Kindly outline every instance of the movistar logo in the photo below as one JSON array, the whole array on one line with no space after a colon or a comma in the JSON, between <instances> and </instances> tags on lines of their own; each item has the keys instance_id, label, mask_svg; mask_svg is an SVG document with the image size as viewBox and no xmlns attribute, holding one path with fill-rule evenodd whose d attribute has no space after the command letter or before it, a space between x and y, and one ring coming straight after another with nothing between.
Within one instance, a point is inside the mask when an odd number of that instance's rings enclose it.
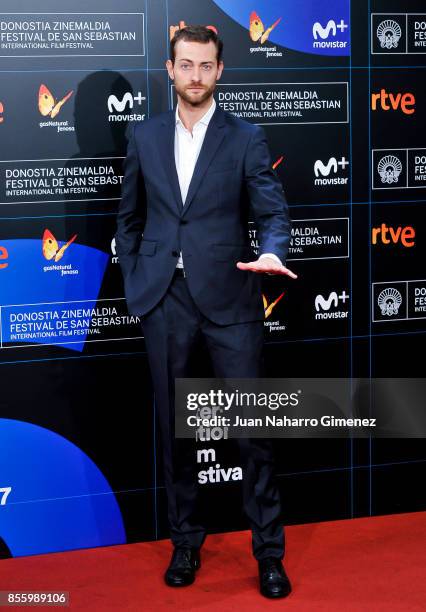
<instances>
[{"instance_id":1,"label":"movistar logo","mask_svg":"<svg viewBox=\"0 0 426 612\"><path fill-rule=\"evenodd\" d=\"M315 319L318 320L347 318L348 314L348 310L336 310L329 312L331 308L337 309L340 301L344 305L349 298L349 296L344 290L339 296L336 291L332 291L327 298L321 295L317 295L315 299L315 308L316 312Z\"/></svg>"},{"instance_id":2,"label":"movistar logo","mask_svg":"<svg viewBox=\"0 0 426 612\"><path fill-rule=\"evenodd\" d=\"M322 23L316 22L313 26L313 35L316 41L319 35L323 40L326 39L330 36L330 32L334 36L336 36L338 28L343 33L348 26L342 19L338 26L334 20L329 20L325 28L320 24Z\"/></svg>"},{"instance_id":3,"label":"movistar logo","mask_svg":"<svg viewBox=\"0 0 426 612\"><path fill-rule=\"evenodd\" d=\"M333 169L336 174L340 165L344 170L349 163L343 156L339 162L335 157L331 157L328 162L326 166L321 160L317 160L314 165L314 171L317 178L320 174L323 176L328 176Z\"/></svg>"},{"instance_id":4,"label":"movistar logo","mask_svg":"<svg viewBox=\"0 0 426 612\"><path fill-rule=\"evenodd\" d=\"M329 20L324 28L320 22L315 22L312 29L313 37L315 41L313 44L313 48L342 47L346 47L348 43L346 41L328 40L330 36L335 37L337 36L337 30L340 30L341 35L349 27L342 18L339 24L334 20Z\"/></svg>"},{"instance_id":5,"label":"movistar logo","mask_svg":"<svg viewBox=\"0 0 426 612\"><path fill-rule=\"evenodd\" d=\"M325 166L321 160L317 160L314 165L314 171L317 178L320 174L323 176L329 176L332 169L336 174L338 167L336 158L331 157L328 162Z\"/></svg>"},{"instance_id":6,"label":"movistar logo","mask_svg":"<svg viewBox=\"0 0 426 612\"><path fill-rule=\"evenodd\" d=\"M344 156L339 160L332 156L325 165L322 160L316 160L314 164L314 173L316 178L314 182L317 185L346 184L348 181L348 177L342 177L320 178L323 177L329 177L330 173L337 174L340 168L345 171L349 163Z\"/></svg>"},{"instance_id":7,"label":"movistar logo","mask_svg":"<svg viewBox=\"0 0 426 612\"><path fill-rule=\"evenodd\" d=\"M317 295L315 299L315 308L318 313L320 310L327 311L332 307L337 307L341 300L344 304L349 297L344 290L342 294L339 295L334 291L329 294L328 299L321 295Z\"/></svg>"},{"instance_id":8,"label":"movistar logo","mask_svg":"<svg viewBox=\"0 0 426 612\"><path fill-rule=\"evenodd\" d=\"M121 100L114 95L110 95L108 98L108 109L110 113L115 112L123 112L127 108L132 109L134 105L134 102L138 102L139 106L146 98L140 92L134 97L131 92L126 92Z\"/></svg>"},{"instance_id":9,"label":"movistar logo","mask_svg":"<svg viewBox=\"0 0 426 612\"><path fill-rule=\"evenodd\" d=\"M133 114L119 114L128 109L132 110L136 103L140 106L146 99L139 90L135 96L130 92L126 92L120 100L118 97L112 94L108 97L107 104L110 115L109 116L109 121L140 121L145 119L145 114L131 113Z\"/></svg>"}]
</instances>

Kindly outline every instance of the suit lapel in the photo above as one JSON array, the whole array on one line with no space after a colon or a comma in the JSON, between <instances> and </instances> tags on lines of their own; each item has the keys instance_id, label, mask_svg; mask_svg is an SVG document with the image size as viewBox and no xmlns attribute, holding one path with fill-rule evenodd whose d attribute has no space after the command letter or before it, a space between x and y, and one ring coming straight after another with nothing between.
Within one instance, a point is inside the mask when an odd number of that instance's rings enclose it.
<instances>
[{"instance_id":1,"label":"suit lapel","mask_svg":"<svg viewBox=\"0 0 426 612\"><path fill-rule=\"evenodd\" d=\"M215 110L208 125L204 139L194 170L190 183L183 211L182 216L186 214L201 183L203 177L226 133L225 126L225 118L222 109L217 105Z\"/></svg>"},{"instance_id":2,"label":"suit lapel","mask_svg":"<svg viewBox=\"0 0 426 612\"><path fill-rule=\"evenodd\" d=\"M174 150L175 128L175 111L170 111L168 116L162 121L163 129L163 133L160 137L159 145L161 150L161 158L163 161L167 176L169 179L170 183L175 199L179 214L181 214L183 206L175 160Z\"/></svg>"}]
</instances>

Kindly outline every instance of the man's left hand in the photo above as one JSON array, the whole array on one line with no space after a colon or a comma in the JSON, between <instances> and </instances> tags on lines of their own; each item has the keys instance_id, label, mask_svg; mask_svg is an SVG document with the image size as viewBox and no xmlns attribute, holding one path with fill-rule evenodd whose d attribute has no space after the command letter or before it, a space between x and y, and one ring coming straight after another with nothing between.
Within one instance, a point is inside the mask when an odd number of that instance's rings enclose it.
<instances>
[{"instance_id":1,"label":"man's left hand","mask_svg":"<svg viewBox=\"0 0 426 612\"><path fill-rule=\"evenodd\" d=\"M263 257L254 261L245 263L243 262L237 262L236 266L241 270L246 270L258 273L263 273L277 275L284 275L288 276L293 279L297 279L297 274L294 273L286 267L273 259L269 257Z\"/></svg>"}]
</instances>

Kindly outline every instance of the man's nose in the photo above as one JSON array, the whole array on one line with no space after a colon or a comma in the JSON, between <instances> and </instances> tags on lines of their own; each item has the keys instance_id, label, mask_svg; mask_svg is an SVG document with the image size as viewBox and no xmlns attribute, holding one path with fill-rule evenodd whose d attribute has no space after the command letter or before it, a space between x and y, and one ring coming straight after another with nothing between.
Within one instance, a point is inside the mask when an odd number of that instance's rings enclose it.
<instances>
[{"instance_id":1,"label":"man's nose","mask_svg":"<svg viewBox=\"0 0 426 612\"><path fill-rule=\"evenodd\" d=\"M194 67L192 72L192 76L191 80L194 82L199 83L201 80L201 72L200 68L196 67Z\"/></svg>"}]
</instances>

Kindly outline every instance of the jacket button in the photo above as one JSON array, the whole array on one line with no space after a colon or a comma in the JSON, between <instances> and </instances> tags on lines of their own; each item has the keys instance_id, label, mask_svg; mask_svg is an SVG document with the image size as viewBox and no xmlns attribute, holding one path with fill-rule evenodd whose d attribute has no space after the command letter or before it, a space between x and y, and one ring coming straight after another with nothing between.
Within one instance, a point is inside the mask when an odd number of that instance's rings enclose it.
<instances>
[{"instance_id":1,"label":"jacket button","mask_svg":"<svg viewBox=\"0 0 426 612\"><path fill-rule=\"evenodd\" d=\"M178 257L179 255L179 253L178 252L174 250L173 252L172 250L172 256L174 257Z\"/></svg>"},{"instance_id":2,"label":"jacket button","mask_svg":"<svg viewBox=\"0 0 426 612\"><path fill-rule=\"evenodd\" d=\"M188 223L189 222L185 219L181 219L180 222L181 225L184 225Z\"/></svg>"}]
</instances>

